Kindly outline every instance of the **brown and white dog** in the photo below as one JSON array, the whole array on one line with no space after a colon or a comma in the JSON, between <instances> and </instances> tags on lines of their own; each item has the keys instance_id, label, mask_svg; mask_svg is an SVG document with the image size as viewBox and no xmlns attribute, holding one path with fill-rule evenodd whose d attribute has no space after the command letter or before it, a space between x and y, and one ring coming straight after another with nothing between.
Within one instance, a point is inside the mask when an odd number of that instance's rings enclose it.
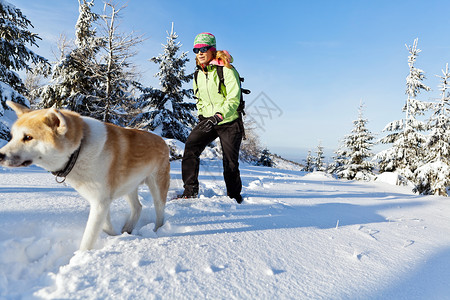
<instances>
[{"instance_id":1,"label":"brown and white dog","mask_svg":"<svg viewBox=\"0 0 450 300\"><path fill-rule=\"evenodd\" d=\"M123 128L86 117L70 111L53 109L31 110L21 105L8 101L7 103L16 113L18 117L11 130L12 140L0 150L0 165L11 167L21 167L35 164L64 179L90 203L90 213L81 243L80 250L92 249L102 229L109 234L115 234L110 218L109 207L114 199L125 196L131 207L131 213L121 231L131 233L140 216L142 206L138 199L138 186L143 183L147 184L151 192L156 213L156 229L163 225L165 204L170 181L169 150L163 139L151 133L139 130Z\"/></svg>"}]
</instances>

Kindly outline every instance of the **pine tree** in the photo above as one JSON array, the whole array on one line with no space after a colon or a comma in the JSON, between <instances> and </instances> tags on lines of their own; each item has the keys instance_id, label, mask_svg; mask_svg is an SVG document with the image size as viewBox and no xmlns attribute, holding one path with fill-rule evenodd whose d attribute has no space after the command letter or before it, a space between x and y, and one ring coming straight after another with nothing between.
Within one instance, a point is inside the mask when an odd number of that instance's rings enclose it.
<instances>
[{"instance_id":1,"label":"pine tree","mask_svg":"<svg viewBox=\"0 0 450 300\"><path fill-rule=\"evenodd\" d=\"M422 164L422 148L425 142L425 136L422 132L427 129L426 123L417 119L417 116L423 115L431 106L431 104L418 100L417 95L423 90L428 91L431 89L423 83L425 76L422 70L415 67L415 63L418 55L421 51L417 46L418 39L416 39L412 46L407 46L410 55L408 56L409 73L406 79L406 93L407 97L405 105L403 109L406 118L388 123L383 131L393 132L380 140L386 144L392 144L392 147L377 154L376 157L379 161L380 172L391 171L396 171L410 180L412 180L414 171Z\"/></svg>"},{"instance_id":2,"label":"pine tree","mask_svg":"<svg viewBox=\"0 0 450 300\"><path fill-rule=\"evenodd\" d=\"M304 160L305 164L305 167L304 165L303 171L308 172L313 172L314 170L314 158L311 153L311 150L309 150L306 159Z\"/></svg>"},{"instance_id":3,"label":"pine tree","mask_svg":"<svg viewBox=\"0 0 450 300\"><path fill-rule=\"evenodd\" d=\"M257 163L258 166L262 166L271 167L273 166L273 162L270 151L266 148L261 152L261 155Z\"/></svg>"},{"instance_id":4,"label":"pine tree","mask_svg":"<svg viewBox=\"0 0 450 300\"><path fill-rule=\"evenodd\" d=\"M192 79L192 75L185 75L185 66L188 61L187 52L183 52L179 57L177 54L181 46L179 42L176 42L178 35L174 32L172 23L172 29L167 38L167 44L163 46L163 54L152 58L151 61L159 65L159 72L154 76L159 77L161 89L147 88L140 88L143 93L139 100L136 108L143 112L136 116L132 123L133 125L154 131L166 138L173 138L185 142L192 128L197 121L191 111L195 109L195 103L184 103L184 98L191 98L193 94L191 89L182 89L183 83L188 82Z\"/></svg>"},{"instance_id":5,"label":"pine tree","mask_svg":"<svg viewBox=\"0 0 450 300\"><path fill-rule=\"evenodd\" d=\"M53 67L51 83L37 91L38 96L42 99L40 106L44 108L52 107L69 109L86 116L95 116L95 104L98 98L98 90L99 82L95 75L94 70L97 69L95 57L100 52L100 46L105 42L100 38L96 37L96 28L93 26L100 16L91 11L95 1L79 0L79 16L76 25L76 31L75 48L66 54L63 46L60 59Z\"/></svg>"},{"instance_id":6,"label":"pine tree","mask_svg":"<svg viewBox=\"0 0 450 300\"><path fill-rule=\"evenodd\" d=\"M32 71L32 64L36 65L41 64L45 67L48 64L46 59L34 53L26 46L37 46L37 40L40 39L37 34L31 32L28 28L33 27L30 21L22 14L21 10L3 0L0 3L0 139L9 139L9 127L11 124L6 119L6 111L10 110L5 101L10 100L25 105L29 106L29 102L24 96L28 92L24 83L16 72L21 70Z\"/></svg>"},{"instance_id":7,"label":"pine tree","mask_svg":"<svg viewBox=\"0 0 450 300\"><path fill-rule=\"evenodd\" d=\"M441 95L440 101L433 107L433 114L430 118L429 123L430 133L427 138L426 147L428 151L425 159L426 163L418 168L415 173L415 178L416 184L415 191L424 194L437 194L447 196L447 187L450 186L450 99L450 95L449 91L450 87L450 75L447 63L445 70L442 70L443 76L438 76L442 79L439 88Z\"/></svg>"},{"instance_id":8,"label":"pine tree","mask_svg":"<svg viewBox=\"0 0 450 300\"><path fill-rule=\"evenodd\" d=\"M335 155L332 157L333 161L329 166L328 168L328 172L332 174L336 174L340 179L341 177L341 173L344 169L346 164L349 159L348 152L348 150L345 145L345 140L341 140L340 143L338 150L334 151Z\"/></svg>"},{"instance_id":9,"label":"pine tree","mask_svg":"<svg viewBox=\"0 0 450 300\"><path fill-rule=\"evenodd\" d=\"M354 126L350 135L347 135L344 140L344 145L347 150L345 153L348 157L338 174L339 177L351 180L353 179L364 180L370 179L374 166L372 162L367 160L373 156L371 149L373 145L374 136L366 127L368 120L363 118L363 104L360 103L358 119L352 122Z\"/></svg>"},{"instance_id":10,"label":"pine tree","mask_svg":"<svg viewBox=\"0 0 450 300\"><path fill-rule=\"evenodd\" d=\"M430 133L427 139L426 147L429 149L428 154L427 161L442 160L449 165L450 161L450 91L449 93L450 85L450 74L447 63L445 70L442 70L443 76L438 76L442 79L439 88L441 95L440 101L433 107L433 114L430 119L429 122Z\"/></svg>"},{"instance_id":11,"label":"pine tree","mask_svg":"<svg viewBox=\"0 0 450 300\"><path fill-rule=\"evenodd\" d=\"M321 144L321 142L319 142L319 144L316 150L316 156L314 160L314 170L317 171L325 171L326 169L325 163L324 160L325 159L324 152L324 148Z\"/></svg>"}]
</instances>

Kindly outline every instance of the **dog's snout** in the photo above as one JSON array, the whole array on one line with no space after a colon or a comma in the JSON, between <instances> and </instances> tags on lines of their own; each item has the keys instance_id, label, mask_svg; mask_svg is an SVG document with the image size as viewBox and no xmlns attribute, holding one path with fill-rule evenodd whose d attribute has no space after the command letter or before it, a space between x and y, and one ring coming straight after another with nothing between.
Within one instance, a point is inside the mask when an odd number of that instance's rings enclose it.
<instances>
[{"instance_id":1,"label":"dog's snout","mask_svg":"<svg viewBox=\"0 0 450 300\"><path fill-rule=\"evenodd\" d=\"M0 154L0 162L4 160L6 156L5 154L1 153Z\"/></svg>"}]
</instances>

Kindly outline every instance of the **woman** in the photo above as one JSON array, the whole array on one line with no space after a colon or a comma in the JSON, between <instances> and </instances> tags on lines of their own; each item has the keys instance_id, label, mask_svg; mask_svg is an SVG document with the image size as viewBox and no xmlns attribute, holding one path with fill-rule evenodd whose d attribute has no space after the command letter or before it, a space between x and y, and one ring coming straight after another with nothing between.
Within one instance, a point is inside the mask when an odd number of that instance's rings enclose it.
<instances>
[{"instance_id":1,"label":"woman","mask_svg":"<svg viewBox=\"0 0 450 300\"><path fill-rule=\"evenodd\" d=\"M241 194L242 186L239 169L239 151L243 134L237 109L240 103L241 92L239 75L231 65L232 59L227 51L216 51L216 38L210 33L200 33L195 38L193 51L196 55L197 66L199 70L194 81L194 91L198 100L197 104L199 123L192 131L186 142L182 165L182 176L184 184L184 192L181 198L194 198L198 197L199 186L198 177L200 161L200 156L206 146L219 137L222 148L224 176L228 196L241 204L243 200ZM223 83L221 86L217 70L218 66L223 66Z\"/></svg>"}]
</instances>

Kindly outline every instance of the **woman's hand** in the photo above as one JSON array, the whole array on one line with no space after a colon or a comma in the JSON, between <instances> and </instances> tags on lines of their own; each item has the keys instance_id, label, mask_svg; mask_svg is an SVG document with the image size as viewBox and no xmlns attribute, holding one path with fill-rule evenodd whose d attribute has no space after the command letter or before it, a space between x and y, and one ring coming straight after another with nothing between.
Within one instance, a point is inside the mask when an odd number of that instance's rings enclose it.
<instances>
[{"instance_id":1,"label":"woman's hand","mask_svg":"<svg viewBox=\"0 0 450 300\"><path fill-rule=\"evenodd\" d=\"M223 120L223 118L221 114L217 113L216 114L210 117L206 118L199 123L198 128L200 130L204 132L208 132L212 130L215 125L216 125Z\"/></svg>"}]
</instances>

